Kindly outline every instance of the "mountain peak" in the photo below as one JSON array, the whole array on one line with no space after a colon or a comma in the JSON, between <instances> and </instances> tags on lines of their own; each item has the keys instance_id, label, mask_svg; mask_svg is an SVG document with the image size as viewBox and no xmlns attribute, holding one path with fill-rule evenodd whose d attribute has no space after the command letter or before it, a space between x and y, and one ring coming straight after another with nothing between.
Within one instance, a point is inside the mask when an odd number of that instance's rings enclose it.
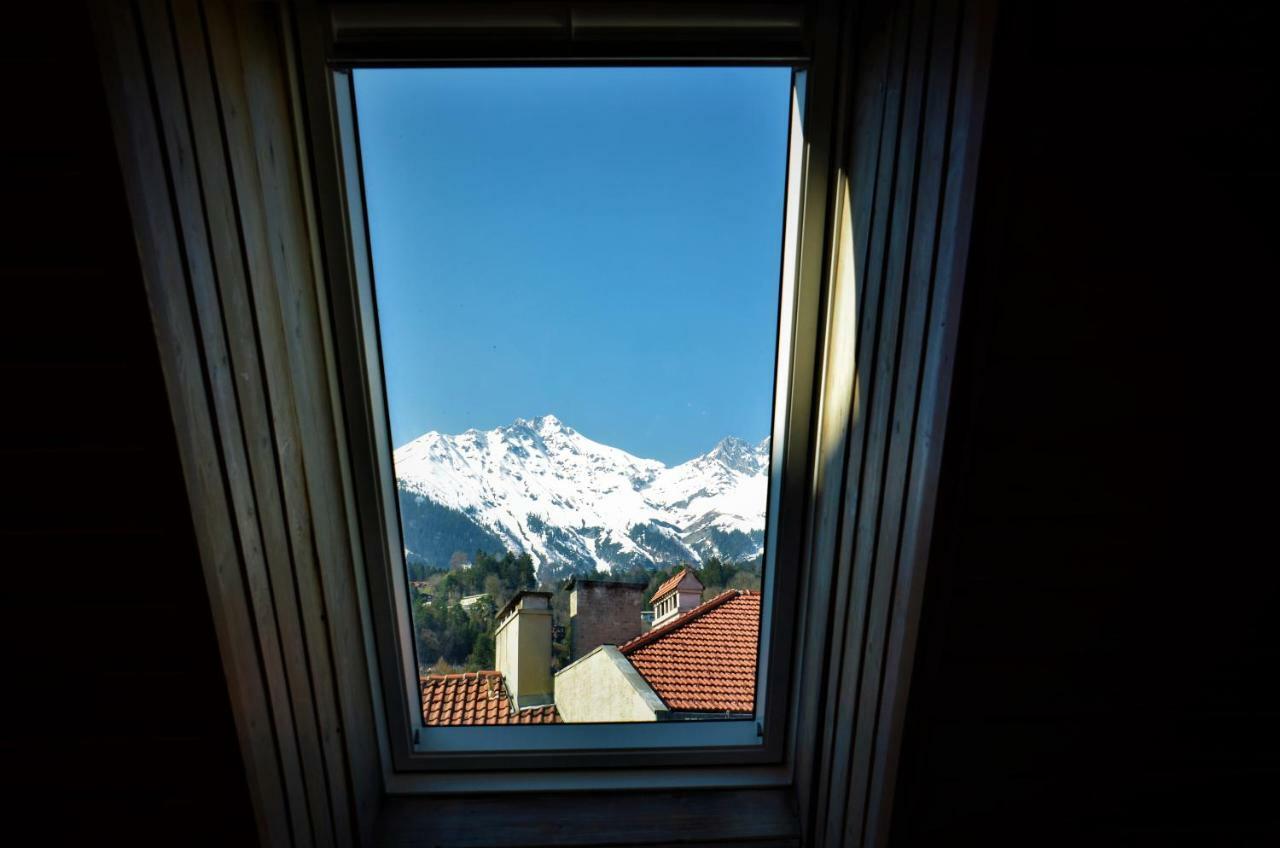
<instances>
[{"instance_id":1,"label":"mountain peak","mask_svg":"<svg viewBox=\"0 0 1280 848\"><path fill-rule=\"evenodd\" d=\"M540 442L555 434L571 432L553 416L539 416L530 418L516 418L511 424L498 427L497 432L503 440L511 440L522 441L531 439L536 442Z\"/></svg>"},{"instance_id":2,"label":"mountain peak","mask_svg":"<svg viewBox=\"0 0 1280 848\"><path fill-rule=\"evenodd\" d=\"M432 432L395 451L395 461L406 546L415 558L433 564L446 563L456 550L528 552L540 568L607 570L702 560L706 555L745 560L761 553L765 513L767 452L739 438L724 438L708 453L673 467L592 440L567 426L556 415L544 414L485 431L471 430L456 436Z\"/></svg>"},{"instance_id":3,"label":"mountain peak","mask_svg":"<svg viewBox=\"0 0 1280 848\"><path fill-rule=\"evenodd\" d=\"M742 450L750 450L750 445L743 439L731 435L723 438L718 442L712 452L734 452Z\"/></svg>"},{"instance_id":4,"label":"mountain peak","mask_svg":"<svg viewBox=\"0 0 1280 848\"><path fill-rule=\"evenodd\" d=\"M753 474L760 470L767 461L767 439L759 445L754 446L737 436L728 436L721 440L707 455L709 459L717 461L731 470L749 474Z\"/></svg>"},{"instance_id":5,"label":"mountain peak","mask_svg":"<svg viewBox=\"0 0 1280 848\"><path fill-rule=\"evenodd\" d=\"M517 418L510 427L527 429L542 434L554 432L567 432L572 430L553 414L547 414L531 418Z\"/></svg>"},{"instance_id":6,"label":"mountain peak","mask_svg":"<svg viewBox=\"0 0 1280 848\"><path fill-rule=\"evenodd\" d=\"M534 425L540 432L558 430L566 430L570 429L553 414L546 414L533 419Z\"/></svg>"}]
</instances>

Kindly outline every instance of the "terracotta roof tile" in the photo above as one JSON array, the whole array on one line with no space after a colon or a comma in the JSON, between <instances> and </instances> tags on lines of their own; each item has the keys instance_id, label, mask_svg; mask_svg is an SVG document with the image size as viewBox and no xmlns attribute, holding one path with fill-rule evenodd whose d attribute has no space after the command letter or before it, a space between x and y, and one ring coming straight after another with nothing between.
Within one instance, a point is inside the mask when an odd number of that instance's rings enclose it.
<instances>
[{"instance_id":1,"label":"terracotta roof tile","mask_svg":"<svg viewBox=\"0 0 1280 848\"><path fill-rule=\"evenodd\" d=\"M561 719L554 705L531 708L513 712L510 699L501 673L496 670L453 674L433 674L420 678L424 721L427 726L453 726L561 723Z\"/></svg>"},{"instance_id":2,"label":"terracotta roof tile","mask_svg":"<svg viewBox=\"0 0 1280 848\"><path fill-rule=\"evenodd\" d=\"M619 649L631 662L670 709L680 711L753 713L760 623L760 593L740 590L728 590L687 613L624 644Z\"/></svg>"}]
</instances>

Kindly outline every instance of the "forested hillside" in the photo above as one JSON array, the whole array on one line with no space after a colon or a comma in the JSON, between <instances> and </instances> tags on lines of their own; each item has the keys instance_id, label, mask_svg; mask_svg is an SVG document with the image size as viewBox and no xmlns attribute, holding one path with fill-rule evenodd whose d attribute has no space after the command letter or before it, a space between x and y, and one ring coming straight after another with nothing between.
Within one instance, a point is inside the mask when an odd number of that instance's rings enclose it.
<instances>
[{"instance_id":1,"label":"forested hillside","mask_svg":"<svg viewBox=\"0 0 1280 848\"><path fill-rule=\"evenodd\" d=\"M559 670L568 661L568 593L563 579L547 578L538 582L530 555L507 552L499 557L478 550L470 561L456 554L447 569L431 569L418 563L410 568L413 618L420 673L441 673L494 669L494 639L497 611L521 589L539 589L552 593L553 629L552 670ZM688 564L705 586L704 601L728 589L759 589L761 582L761 558L739 563L725 562L713 556L701 564ZM644 598L646 610L657 587L687 564L651 570L636 567L625 573L582 572L579 576L600 579L647 580ZM484 595L464 607L461 600L475 595Z\"/></svg>"}]
</instances>

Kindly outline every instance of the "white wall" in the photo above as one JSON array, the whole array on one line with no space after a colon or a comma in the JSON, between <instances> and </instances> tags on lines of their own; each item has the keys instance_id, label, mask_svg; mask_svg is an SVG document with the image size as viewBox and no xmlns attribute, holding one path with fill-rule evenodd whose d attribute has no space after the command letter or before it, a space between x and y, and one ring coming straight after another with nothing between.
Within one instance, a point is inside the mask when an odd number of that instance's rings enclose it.
<instances>
[{"instance_id":1,"label":"white wall","mask_svg":"<svg viewBox=\"0 0 1280 848\"><path fill-rule=\"evenodd\" d=\"M557 709L564 722L636 722L661 720L667 717L667 708L645 680L614 645L602 645L557 673L555 679L555 697Z\"/></svg>"}]
</instances>

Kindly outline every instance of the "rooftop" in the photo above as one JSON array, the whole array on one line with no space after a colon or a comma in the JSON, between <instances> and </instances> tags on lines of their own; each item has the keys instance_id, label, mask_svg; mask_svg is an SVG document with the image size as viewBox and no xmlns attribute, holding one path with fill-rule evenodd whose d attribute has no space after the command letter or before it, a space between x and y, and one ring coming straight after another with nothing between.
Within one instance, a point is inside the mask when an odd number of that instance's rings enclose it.
<instances>
[{"instance_id":1,"label":"rooftop","mask_svg":"<svg viewBox=\"0 0 1280 848\"><path fill-rule=\"evenodd\" d=\"M479 671L453 674L431 674L420 678L424 721L427 726L462 726L560 723L561 719L554 705L530 708L518 711L512 710L510 697L501 673L497 671Z\"/></svg>"},{"instance_id":2,"label":"rooftop","mask_svg":"<svg viewBox=\"0 0 1280 848\"><path fill-rule=\"evenodd\" d=\"M626 656L670 709L677 711L751 713L754 709L755 685L760 623L760 593L741 590L728 590L684 614L620 646L619 651ZM678 582L679 574L671 580Z\"/></svg>"}]
</instances>

